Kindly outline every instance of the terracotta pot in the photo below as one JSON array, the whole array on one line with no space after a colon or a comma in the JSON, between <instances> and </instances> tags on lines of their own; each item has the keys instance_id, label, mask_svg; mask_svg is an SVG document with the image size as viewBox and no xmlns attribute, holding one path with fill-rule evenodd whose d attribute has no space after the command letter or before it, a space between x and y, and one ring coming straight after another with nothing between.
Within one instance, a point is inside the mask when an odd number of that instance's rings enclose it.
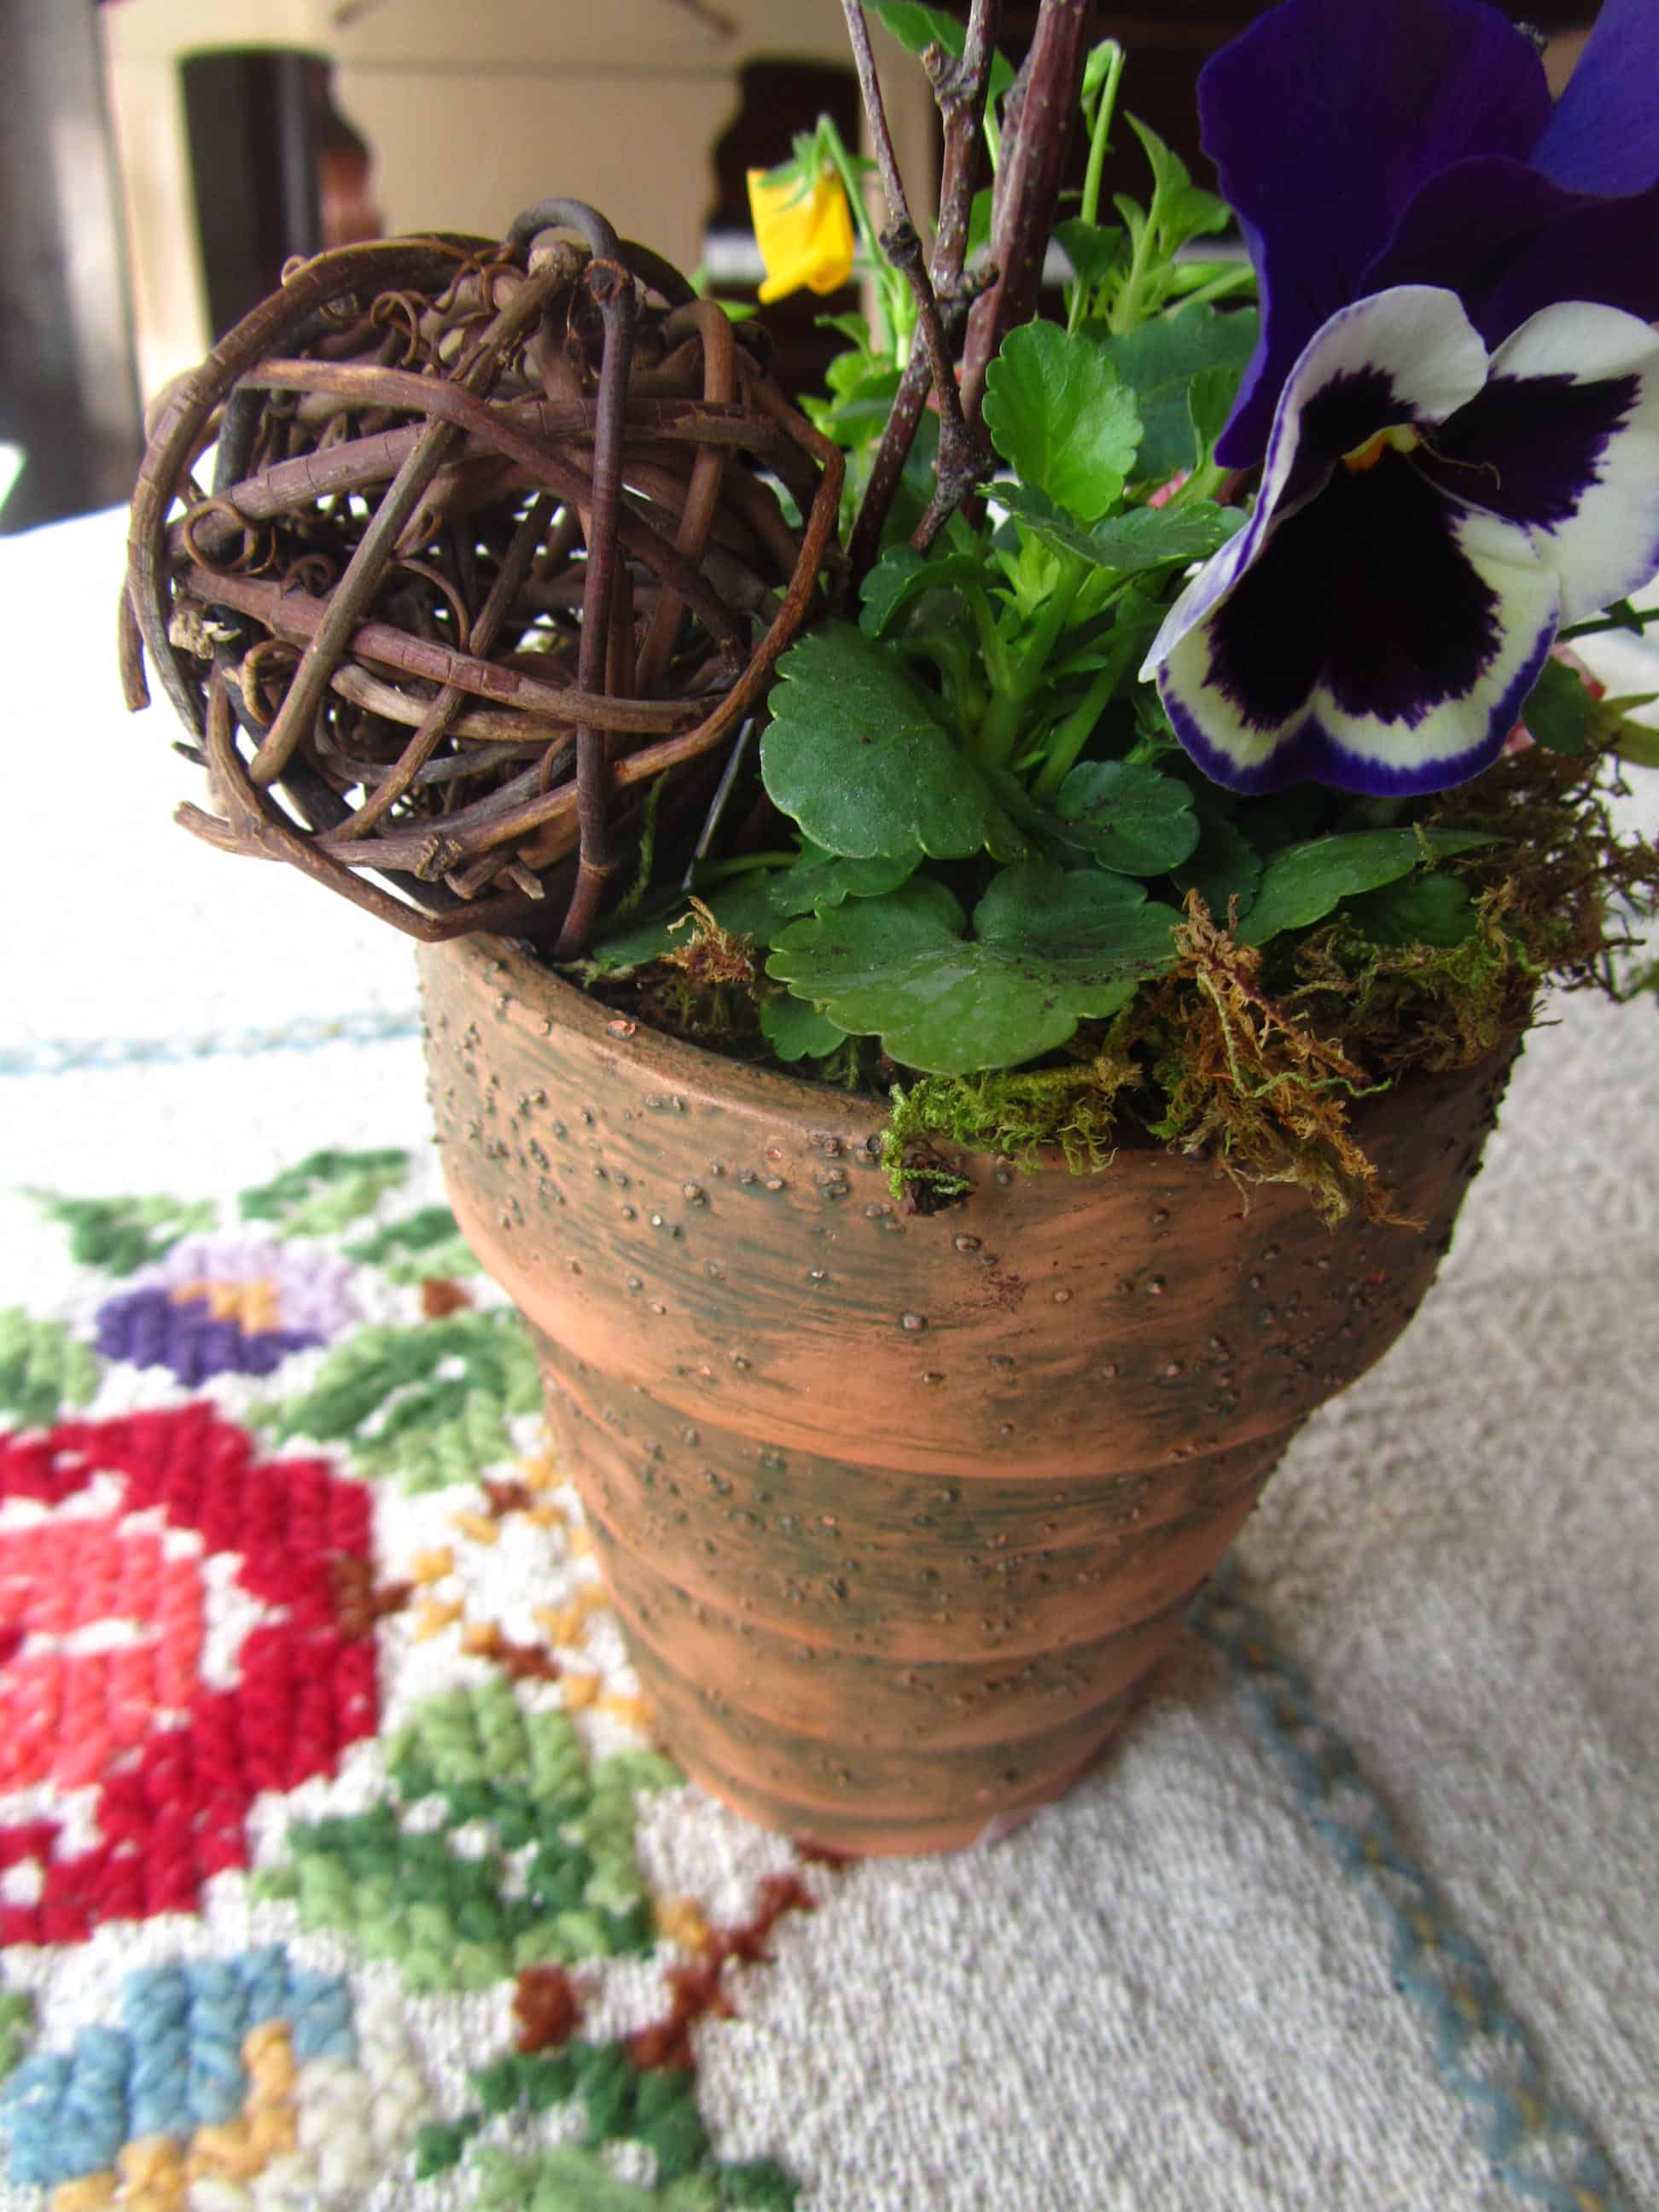
<instances>
[{"instance_id":1,"label":"terracotta pot","mask_svg":"<svg viewBox=\"0 0 1659 2212\"><path fill-rule=\"evenodd\" d=\"M967 1202L927 1218L895 1208L878 1166L879 1106L720 1059L616 1018L495 939L422 950L428 1059L451 1197L467 1240L530 1323L542 1358L556 1448L586 1502L601 1565L667 1746L698 1781L755 1820L842 1852L912 1852L962 1846L1065 1790L1118 1727L1133 1686L1176 1635L1190 1595L1226 1550L1296 1428L1391 1344L1427 1290L1502 1091L1509 1057L1458 1077L1413 1079L1360 1109L1359 1133L1427 1234L1350 1222L1332 1233L1294 1189L1239 1193L1210 1165L1132 1146L1091 1176L969 1157Z\"/></svg>"}]
</instances>

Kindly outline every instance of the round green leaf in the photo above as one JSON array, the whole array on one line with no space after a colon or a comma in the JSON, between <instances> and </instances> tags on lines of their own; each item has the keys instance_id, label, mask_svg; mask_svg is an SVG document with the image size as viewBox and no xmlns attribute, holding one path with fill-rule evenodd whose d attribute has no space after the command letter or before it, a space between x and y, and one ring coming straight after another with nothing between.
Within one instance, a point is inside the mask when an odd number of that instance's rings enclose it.
<instances>
[{"instance_id":1,"label":"round green leaf","mask_svg":"<svg viewBox=\"0 0 1659 2212\"><path fill-rule=\"evenodd\" d=\"M809 1002L791 994L763 1000L759 1008L760 1026L777 1057L792 1062L805 1057L824 1057L845 1043L845 1034Z\"/></svg>"},{"instance_id":2,"label":"round green leaf","mask_svg":"<svg viewBox=\"0 0 1659 2212\"><path fill-rule=\"evenodd\" d=\"M921 851L935 857L963 858L988 848L999 860L1022 858L1025 844L974 766L952 740L891 653L846 624L832 624L802 639L782 659L770 702L773 719L762 744L762 776L772 801L799 824L804 835L832 854L852 857L901 856Z\"/></svg>"},{"instance_id":3,"label":"round green leaf","mask_svg":"<svg viewBox=\"0 0 1659 2212\"><path fill-rule=\"evenodd\" d=\"M1145 763L1111 761L1083 763L1069 771L1055 802L1067 840L1091 852L1102 867L1136 877L1164 873L1188 859L1199 842L1200 824L1193 811L1193 794L1186 784Z\"/></svg>"},{"instance_id":4,"label":"round green leaf","mask_svg":"<svg viewBox=\"0 0 1659 2212\"><path fill-rule=\"evenodd\" d=\"M947 890L928 878L914 879L896 892L791 924L780 936L768 972L819 1006L839 1030L878 1034L894 1059L928 1073L955 1073L1021 1065L1066 1042L1082 1017L1109 1014L1127 1002L1140 981L1164 970L1173 958L1174 909L1146 901L1139 884L1087 868L1070 872L1049 863L1029 863L1000 872L975 910L973 938L963 937L961 910Z\"/></svg>"}]
</instances>

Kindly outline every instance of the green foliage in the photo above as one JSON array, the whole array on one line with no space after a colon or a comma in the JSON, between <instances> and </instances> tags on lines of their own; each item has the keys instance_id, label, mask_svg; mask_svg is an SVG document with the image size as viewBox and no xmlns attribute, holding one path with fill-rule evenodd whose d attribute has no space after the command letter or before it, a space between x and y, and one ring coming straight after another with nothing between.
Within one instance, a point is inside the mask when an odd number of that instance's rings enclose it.
<instances>
[{"instance_id":1,"label":"green foliage","mask_svg":"<svg viewBox=\"0 0 1659 2212\"><path fill-rule=\"evenodd\" d=\"M1055 806L1070 840L1089 852L1102 868L1137 877L1158 876L1177 867L1191 856L1199 842L1200 828L1188 785L1142 761L1111 760L1086 762L1070 771L1058 793Z\"/></svg>"},{"instance_id":2,"label":"green foliage","mask_svg":"<svg viewBox=\"0 0 1659 2212\"><path fill-rule=\"evenodd\" d=\"M894 894L790 926L781 936L768 968L798 995L819 1004L842 1030L878 1033L891 1057L930 1073L950 1073L1018 1065L1066 1042L1082 1016L1111 1013L1131 996L1138 982L1167 967L1173 959L1174 910L1149 902L1139 884L1091 869L1068 872L1050 863L1028 863L995 875L975 908L969 938L961 908L943 884L916 879Z\"/></svg>"},{"instance_id":3,"label":"green foliage","mask_svg":"<svg viewBox=\"0 0 1659 2212\"><path fill-rule=\"evenodd\" d=\"M345 1248L349 1258L380 1267L394 1283L416 1282L428 1278L480 1274L483 1271L459 1232L449 1207L434 1204L386 1226L372 1236Z\"/></svg>"},{"instance_id":4,"label":"green foliage","mask_svg":"<svg viewBox=\"0 0 1659 2212\"><path fill-rule=\"evenodd\" d=\"M33 2039L36 2019L34 2000L27 1991L8 1990L0 1991L0 2081L9 2076L16 2068Z\"/></svg>"},{"instance_id":5,"label":"green foliage","mask_svg":"<svg viewBox=\"0 0 1659 2212\"><path fill-rule=\"evenodd\" d=\"M185 1203L167 1196L75 1199L38 1191L27 1194L48 1218L69 1229L70 1255L78 1262L117 1276L128 1276L156 1261L188 1235L210 1231L216 1224L217 1210L210 1202Z\"/></svg>"},{"instance_id":6,"label":"green foliage","mask_svg":"<svg viewBox=\"0 0 1659 2212\"><path fill-rule=\"evenodd\" d=\"M1047 497L1024 486L998 483L991 487L991 496L1053 550L1125 577L1201 559L1218 550L1243 526L1243 515L1205 500L1182 507L1133 508L1086 529L1057 509Z\"/></svg>"},{"instance_id":7,"label":"green foliage","mask_svg":"<svg viewBox=\"0 0 1659 2212\"><path fill-rule=\"evenodd\" d=\"M21 1308L0 1309L0 1408L14 1414L23 1427L45 1427L54 1422L64 1407L88 1404L96 1393L102 1369L93 1350L76 1340L62 1322L33 1319Z\"/></svg>"},{"instance_id":8,"label":"green foliage","mask_svg":"<svg viewBox=\"0 0 1659 2212\"><path fill-rule=\"evenodd\" d=\"M1558 753L1581 757L1589 750L1595 702L1581 676L1568 665L1552 658L1546 661L1538 680L1523 705L1520 718L1536 742Z\"/></svg>"},{"instance_id":9,"label":"green foliage","mask_svg":"<svg viewBox=\"0 0 1659 2212\"><path fill-rule=\"evenodd\" d=\"M1022 485L1038 492L1085 525L1094 524L1119 501L1140 442L1141 425L1133 395L1108 357L1094 342L1047 322L1034 322L1011 331L988 373L983 409L984 422L999 454L1013 467Z\"/></svg>"},{"instance_id":10,"label":"green foliage","mask_svg":"<svg viewBox=\"0 0 1659 2212\"><path fill-rule=\"evenodd\" d=\"M1474 849L1491 841L1480 833L1404 829L1368 830L1334 835L1282 848L1267 862L1254 904L1240 931L1241 942L1257 947L1285 931L1309 927L1332 912L1344 899L1379 888L1410 873L1427 859Z\"/></svg>"},{"instance_id":11,"label":"green foliage","mask_svg":"<svg viewBox=\"0 0 1659 2212\"><path fill-rule=\"evenodd\" d=\"M512 1455L513 1442L506 1425L507 1416L534 1413L541 1402L534 1358L516 1315L496 1309L404 1328L378 1327L358 1330L331 1352L310 1390L256 1417L273 1425L279 1441L301 1437L345 1443L358 1473L395 1477L407 1490L418 1491L476 1478L479 1468Z\"/></svg>"},{"instance_id":12,"label":"green foliage","mask_svg":"<svg viewBox=\"0 0 1659 2212\"><path fill-rule=\"evenodd\" d=\"M785 1063L829 1056L845 1042L845 1034L812 1005L790 994L764 1000L758 1012L762 1029L775 1056Z\"/></svg>"},{"instance_id":13,"label":"green foliage","mask_svg":"<svg viewBox=\"0 0 1659 2212\"><path fill-rule=\"evenodd\" d=\"M782 658L761 757L766 788L775 805L798 822L805 836L831 853L850 856L963 858L987 849L1000 860L1021 857L1024 842L926 698L910 682L895 659L849 625L832 624L804 638Z\"/></svg>"},{"instance_id":14,"label":"green foliage","mask_svg":"<svg viewBox=\"0 0 1659 2212\"><path fill-rule=\"evenodd\" d=\"M1200 400L1207 419L1222 392L1229 404L1255 343L1260 319L1254 307L1224 313L1207 305L1191 304L1119 335L1103 330L1091 333L1136 398L1144 426L1139 465L1144 477L1158 483L1202 460L1194 428L1195 380L1205 379Z\"/></svg>"},{"instance_id":15,"label":"green foliage","mask_svg":"<svg viewBox=\"0 0 1659 2212\"><path fill-rule=\"evenodd\" d=\"M409 1155L401 1150L385 1149L352 1152L325 1150L313 1152L267 1183L241 1193L240 1206L243 1218L272 1223L281 1237L333 1233L373 1210L385 1194L402 1184L408 1174Z\"/></svg>"}]
</instances>

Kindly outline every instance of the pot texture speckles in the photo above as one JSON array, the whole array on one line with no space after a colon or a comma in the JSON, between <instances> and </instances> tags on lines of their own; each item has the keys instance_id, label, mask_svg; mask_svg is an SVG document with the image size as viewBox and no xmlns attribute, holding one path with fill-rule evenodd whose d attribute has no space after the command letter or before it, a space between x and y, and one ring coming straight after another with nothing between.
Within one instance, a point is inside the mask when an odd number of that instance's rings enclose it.
<instances>
[{"instance_id":1,"label":"pot texture speckles","mask_svg":"<svg viewBox=\"0 0 1659 2212\"><path fill-rule=\"evenodd\" d=\"M1422 1232L1352 1219L1328 1231L1297 1188L1237 1189L1212 1164L1131 1140L1095 1176L963 1156L966 1200L928 1215L896 1207L880 1166L880 1106L723 1059L615 1018L496 939L421 951L434 1102L453 1204L474 1251L532 1324L562 1464L580 1486L637 1668L673 1754L712 1790L757 1820L837 1852L918 1851L963 1846L1063 1792L1116 1730L1135 1685L1176 1633L1187 1600L1223 1555L1296 1428L1392 1344L1427 1290L1502 1093L1508 1054L1458 1076L1412 1079L1356 1110L1356 1133Z\"/></svg>"}]
</instances>

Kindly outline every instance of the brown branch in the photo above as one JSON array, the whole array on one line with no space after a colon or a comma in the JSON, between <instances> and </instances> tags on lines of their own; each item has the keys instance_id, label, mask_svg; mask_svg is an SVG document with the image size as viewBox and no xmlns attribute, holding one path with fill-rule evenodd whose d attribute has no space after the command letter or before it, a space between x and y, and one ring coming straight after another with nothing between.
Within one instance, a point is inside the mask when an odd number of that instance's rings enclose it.
<instances>
[{"instance_id":1,"label":"brown branch","mask_svg":"<svg viewBox=\"0 0 1659 2212\"><path fill-rule=\"evenodd\" d=\"M842 0L891 221L881 241L892 264L902 271L915 295L940 421L936 489L927 514L912 543L925 551L951 512L983 477L989 465L989 452L977 427L965 420L935 293L919 235L912 222L890 137L861 0Z\"/></svg>"},{"instance_id":2,"label":"brown branch","mask_svg":"<svg viewBox=\"0 0 1659 2212\"><path fill-rule=\"evenodd\" d=\"M938 224L931 271L934 294L948 322L955 323L967 306L963 284L977 149L992 59L1000 23L1000 0L973 0L963 57L955 59L936 44L923 57L943 125L945 143ZM934 369L930 355L913 350L888 418L849 544L849 565L855 584L877 558L881 535L918 428Z\"/></svg>"},{"instance_id":3,"label":"brown branch","mask_svg":"<svg viewBox=\"0 0 1659 2212\"><path fill-rule=\"evenodd\" d=\"M604 323L592 456L592 507L589 525L577 684L587 691L605 690L609 664L607 647L616 595L625 411L637 305L633 277L615 260L594 258L583 280ZM577 796L580 837L578 875L555 950L560 959L574 959L586 949L612 866L609 839L610 766L605 728L586 722L577 728Z\"/></svg>"},{"instance_id":4,"label":"brown branch","mask_svg":"<svg viewBox=\"0 0 1659 2212\"><path fill-rule=\"evenodd\" d=\"M963 366L961 403L968 420L978 422L987 368L1009 330L1031 319L1036 312L1043 259L1050 236L1093 27L1095 0L1042 0L1031 50L1006 105L1002 157L995 186L991 250L998 276L970 312Z\"/></svg>"}]
</instances>

